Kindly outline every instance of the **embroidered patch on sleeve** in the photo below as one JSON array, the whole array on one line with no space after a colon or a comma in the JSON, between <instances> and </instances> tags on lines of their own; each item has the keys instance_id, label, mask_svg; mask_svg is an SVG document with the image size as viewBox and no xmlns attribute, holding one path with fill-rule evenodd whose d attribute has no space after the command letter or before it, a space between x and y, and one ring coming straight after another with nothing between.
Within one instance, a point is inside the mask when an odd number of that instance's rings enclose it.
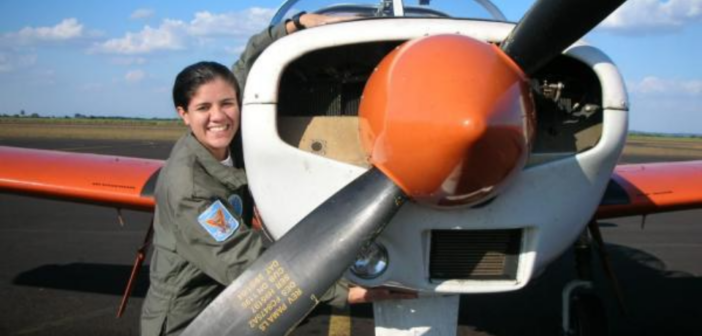
<instances>
[{"instance_id":1,"label":"embroidered patch on sleeve","mask_svg":"<svg viewBox=\"0 0 702 336\"><path fill-rule=\"evenodd\" d=\"M243 202L240 196L236 194L232 194L229 198L228 200L230 204L231 204L233 208L235 213L240 217L242 216L243 212Z\"/></svg>"},{"instance_id":2,"label":"embroidered patch on sleeve","mask_svg":"<svg viewBox=\"0 0 702 336\"><path fill-rule=\"evenodd\" d=\"M221 202L218 200L214 203L198 216L198 221L203 228L217 241L220 242L225 240L231 236L239 227L239 223L237 219L231 215Z\"/></svg>"}]
</instances>

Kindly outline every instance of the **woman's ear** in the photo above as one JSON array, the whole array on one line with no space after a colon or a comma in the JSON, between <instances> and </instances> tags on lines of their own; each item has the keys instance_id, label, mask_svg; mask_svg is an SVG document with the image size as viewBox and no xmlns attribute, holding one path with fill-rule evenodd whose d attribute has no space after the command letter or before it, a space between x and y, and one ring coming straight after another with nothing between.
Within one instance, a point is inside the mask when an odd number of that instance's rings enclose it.
<instances>
[{"instance_id":1,"label":"woman's ear","mask_svg":"<svg viewBox=\"0 0 702 336\"><path fill-rule=\"evenodd\" d=\"M178 114L185 124L189 126L190 123L189 116L188 112L183 108L179 106L178 105L177 110Z\"/></svg>"}]
</instances>

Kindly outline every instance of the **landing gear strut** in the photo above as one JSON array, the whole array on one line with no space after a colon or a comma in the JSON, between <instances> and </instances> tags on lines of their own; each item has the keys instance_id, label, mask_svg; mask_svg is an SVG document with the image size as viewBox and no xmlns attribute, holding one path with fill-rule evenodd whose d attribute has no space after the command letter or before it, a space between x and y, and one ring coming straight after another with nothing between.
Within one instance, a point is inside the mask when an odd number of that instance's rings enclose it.
<instances>
[{"instance_id":1,"label":"landing gear strut","mask_svg":"<svg viewBox=\"0 0 702 336\"><path fill-rule=\"evenodd\" d=\"M568 336L607 336L607 322L604 310L600 298L592 292L592 281L577 280L573 280L563 289L563 335Z\"/></svg>"},{"instance_id":2,"label":"landing gear strut","mask_svg":"<svg viewBox=\"0 0 702 336\"><path fill-rule=\"evenodd\" d=\"M125 310L130 296L133 290L136 279L139 274L149 248L151 244L151 240L153 233L153 218L146 233L142 246L137 250L137 253L131 274L124 292L116 317L119 318L122 316Z\"/></svg>"},{"instance_id":3,"label":"landing gear strut","mask_svg":"<svg viewBox=\"0 0 702 336\"><path fill-rule=\"evenodd\" d=\"M608 329L606 317L602 301L593 291L593 277L591 257L592 253L592 247L595 246L606 275L610 281L617 297L621 313L626 316L626 311L621 290L610 263L599 228L599 224L593 218L588 225L588 229L583 231L575 244L574 249L578 279L572 281L565 286L562 296L563 312L563 334L567 336L583 336L608 335Z\"/></svg>"}]
</instances>

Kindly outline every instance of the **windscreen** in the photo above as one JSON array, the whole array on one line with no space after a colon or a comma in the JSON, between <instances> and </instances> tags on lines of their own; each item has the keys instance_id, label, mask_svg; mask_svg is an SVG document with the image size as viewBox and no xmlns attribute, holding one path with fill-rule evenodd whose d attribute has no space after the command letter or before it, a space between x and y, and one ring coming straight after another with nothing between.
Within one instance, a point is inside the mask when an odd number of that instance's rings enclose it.
<instances>
[{"instance_id":1,"label":"windscreen","mask_svg":"<svg viewBox=\"0 0 702 336\"><path fill-rule=\"evenodd\" d=\"M488 0L408 0L404 1L382 0L375 1L367 0L360 0L352 2L343 2L332 0L289 0L282 4L270 23L274 25L287 19L302 11L310 13L318 13L330 15L369 17L438 17L479 19L505 21L504 15Z\"/></svg>"}]
</instances>

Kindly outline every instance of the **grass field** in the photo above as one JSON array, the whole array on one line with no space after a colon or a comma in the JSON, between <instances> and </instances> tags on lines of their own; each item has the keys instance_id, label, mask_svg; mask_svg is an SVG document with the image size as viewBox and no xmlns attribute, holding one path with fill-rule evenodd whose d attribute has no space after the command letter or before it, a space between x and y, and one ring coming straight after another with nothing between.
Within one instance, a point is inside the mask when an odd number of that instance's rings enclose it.
<instances>
[{"instance_id":1,"label":"grass field","mask_svg":"<svg viewBox=\"0 0 702 336\"><path fill-rule=\"evenodd\" d=\"M149 140L161 140L166 141L178 139L187 128L178 120L141 120L119 119L74 119L22 118L0 118L0 139L7 138L59 138L88 139Z\"/></svg>"},{"instance_id":2,"label":"grass field","mask_svg":"<svg viewBox=\"0 0 702 336\"><path fill-rule=\"evenodd\" d=\"M698 138L677 138L634 136L629 136L624 151L624 155L641 155L658 157L662 158L671 157L675 157L681 159L697 160L702 159L702 139Z\"/></svg>"},{"instance_id":3,"label":"grass field","mask_svg":"<svg viewBox=\"0 0 702 336\"><path fill-rule=\"evenodd\" d=\"M185 132L186 128L180 120L146 120L124 119L80 119L72 118L68 119L30 118L0 118L0 140L8 138L46 138L103 139L136 140L175 141ZM628 137L624 155L643 155L659 157L676 157L684 159L702 159L702 138L684 138L641 135L637 134Z\"/></svg>"},{"instance_id":4,"label":"grass field","mask_svg":"<svg viewBox=\"0 0 702 336\"><path fill-rule=\"evenodd\" d=\"M132 118L104 117L92 117L70 118L50 118L40 117L36 118L28 117L16 117L0 116L0 124L35 124L70 125L141 125L164 126L169 126L181 124L181 120L177 118L169 119L154 119Z\"/></svg>"}]
</instances>

